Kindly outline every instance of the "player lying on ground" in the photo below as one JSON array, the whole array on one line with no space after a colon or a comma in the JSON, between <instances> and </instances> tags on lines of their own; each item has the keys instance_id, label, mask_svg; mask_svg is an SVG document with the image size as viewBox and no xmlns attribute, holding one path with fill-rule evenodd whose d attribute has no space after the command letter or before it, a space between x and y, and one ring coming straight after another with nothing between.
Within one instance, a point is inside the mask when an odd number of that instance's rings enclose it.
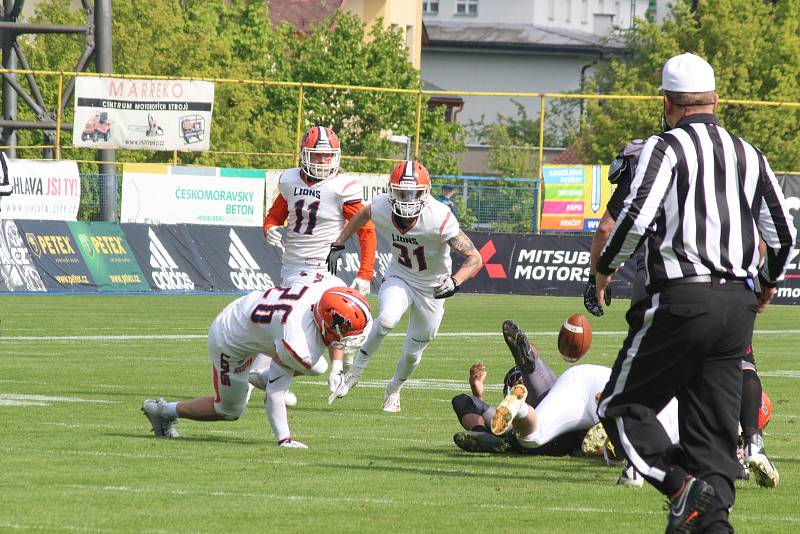
<instances>
[{"instance_id":1,"label":"player lying on ground","mask_svg":"<svg viewBox=\"0 0 800 534\"><path fill-rule=\"evenodd\" d=\"M296 284L289 288L273 288L264 293L256 291L235 300L222 310L212 323L208 337L208 350L212 368L213 395L180 402L167 402L160 398L144 400L142 408L156 436L175 438L179 436L174 427L178 417L202 421L237 420L246 409L252 387L248 381L250 369L257 354L262 353L271 356L272 362L267 372L265 406L271 429L281 447L308 448L303 443L294 440L288 425L285 397L295 374L320 375L329 367L322 353L330 346L342 348L359 346L371 321L369 306L361 294L350 288L336 286L332 278L315 283Z\"/></svg>"},{"instance_id":2,"label":"player lying on ground","mask_svg":"<svg viewBox=\"0 0 800 534\"><path fill-rule=\"evenodd\" d=\"M403 161L395 167L390 177L388 194L379 195L350 220L331 247L328 264L331 273L336 274L338 259L344 249L344 244L358 229L371 220L379 234L392 244L392 258L379 291L380 312L365 342L361 347L350 370L342 375L339 388L329 397L329 402L346 395L359 380L370 359L378 350L384 339L394 328L406 312L410 309L407 334L394 374L384 393L383 411L400 412L400 391L404 383L419 365L424 350L437 334L444 312L444 299L455 294L463 283L474 275L482 266L481 256L467 235L461 230L455 217L447 206L429 196L431 183L427 169L419 161ZM451 275L451 250L465 259L456 273Z\"/></svg>"}]
</instances>

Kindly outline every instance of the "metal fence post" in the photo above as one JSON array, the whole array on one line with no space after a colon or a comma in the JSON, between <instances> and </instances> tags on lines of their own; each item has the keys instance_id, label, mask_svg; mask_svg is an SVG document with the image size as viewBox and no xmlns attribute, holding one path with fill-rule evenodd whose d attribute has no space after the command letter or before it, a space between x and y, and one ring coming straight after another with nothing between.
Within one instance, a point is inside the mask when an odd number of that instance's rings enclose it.
<instances>
[{"instance_id":1,"label":"metal fence post","mask_svg":"<svg viewBox=\"0 0 800 534\"><path fill-rule=\"evenodd\" d=\"M543 183L543 153L544 135L545 113L545 98L543 94L540 97L540 117L539 140L538 171L538 185L536 193L536 233L541 234L542 195Z\"/></svg>"},{"instance_id":2,"label":"metal fence post","mask_svg":"<svg viewBox=\"0 0 800 534\"><path fill-rule=\"evenodd\" d=\"M297 110L296 133L295 158L294 160L295 166L299 166L300 151L300 147L302 131L301 132L302 124L302 115L304 92L304 88L302 84L299 86Z\"/></svg>"},{"instance_id":3,"label":"metal fence post","mask_svg":"<svg viewBox=\"0 0 800 534\"><path fill-rule=\"evenodd\" d=\"M61 131L62 113L62 109L60 105L56 105L56 128L55 137L56 141L55 152L55 160L61 160ZM62 102L63 84L63 74L59 74L58 83L58 103Z\"/></svg>"},{"instance_id":4,"label":"metal fence post","mask_svg":"<svg viewBox=\"0 0 800 534\"><path fill-rule=\"evenodd\" d=\"M421 129L421 106L422 94L421 89L417 95L416 118L416 127L415 142L414 159L417 160L419 159L420 133ZM408 160L408 154L407 157Z\"/></svg>"}]
</instances>

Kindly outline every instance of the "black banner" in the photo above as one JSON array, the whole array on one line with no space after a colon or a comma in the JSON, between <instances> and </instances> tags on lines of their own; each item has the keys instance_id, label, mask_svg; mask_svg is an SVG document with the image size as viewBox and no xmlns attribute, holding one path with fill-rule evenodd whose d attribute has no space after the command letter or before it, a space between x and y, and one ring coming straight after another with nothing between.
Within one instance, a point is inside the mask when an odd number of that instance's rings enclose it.
<instances>
[{"instance_id":1,"label":"black banner","mask_svg":"<svg viewBox=\"0 0 800 534\"><path fill-rule=\"evenodd\" d=\"M462 291L481 293L499 293L566 296L581 296L588 278L591 236L501 234L467 232L479 251L484 263L476 277L465 283ZM634 268L634 261L627 261L612 281L611 295L622 298L630 298ZM461 259L454 255L454 270Z\"/></svg>"},{"instance_id":2,"label":"black banner","mask_svg":"<svg viewBox=\"0 0 800 534\"><path fill-rule=\"evenodd\" d=\"M790 213L793 217L798 238L794 249L791 253L784 281L780 284L775 298L773 302L777 304L800 304L800 175L777 175L777 179L786 198Z\"/></svg>"},{"instance_id":3,"label":"black banner","mask_svg":"<svg viewBox=\"0 0 800 534\"><path fill-rule=\"evenodd\" d=\"M202 255L203 251L191 237L186 225L153 225L126 223L120 225L151 288L155 290L174 291L208 291L213 289L207 262Z\"/></svg>"},{"instance_id":4,"label":"black banner","mask_svg":"<svg viewBox=\"0 0 800 534\"><path fill-rule=\"evenodd\" d=\"M10 220L0 220L0 291L31 291L42 292L47 291L46 287L38 270L32 259L23 235L15 221Z\"/></svg>"},{"instance_id":5,"label":"black banner","mask_svg":"<svg viewBox=\"0 0 800 534\"><path fill-rule=\"evenodd\" d=\"M97 287L82 256L71 231L67 223L59 221L44 221L18 220L17 224L28 246L31 259L36 266L46 287L50 290L63 291L97 291Z\"/></svg>"},{"instance_id":6,"label":"black banner","mask_svg":"<svg viewBox=\"0 0 800 534\"><path fill-rule=\"evenodd\" d=\"M205 263L198 271L206 273L212 291L240 291L265 290L278 285L280 281L281 259L280 249L266 243L261 227L243 227L184 225L194 248Z\"/></svg>"}]
</instances>

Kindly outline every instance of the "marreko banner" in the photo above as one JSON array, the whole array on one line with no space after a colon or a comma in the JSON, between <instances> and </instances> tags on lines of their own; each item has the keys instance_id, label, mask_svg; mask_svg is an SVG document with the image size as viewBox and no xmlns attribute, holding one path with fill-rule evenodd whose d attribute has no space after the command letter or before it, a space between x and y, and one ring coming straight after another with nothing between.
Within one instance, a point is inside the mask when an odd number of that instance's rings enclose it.
<instances>
[{"instance_id":1,"label":"marreko banner","mask_svg":"<svg viewBox=\"0 0 800 534\"><path fill-rule=\"evenodd\" d=\"M73 130L73 145L77 147L137 149L141 150L188 151L201 151L210 149L210 133L214 96L214 83L204 81L128 79L78 76L76 80L75 93L75 114Z\"/></svg>"}]
</instances>

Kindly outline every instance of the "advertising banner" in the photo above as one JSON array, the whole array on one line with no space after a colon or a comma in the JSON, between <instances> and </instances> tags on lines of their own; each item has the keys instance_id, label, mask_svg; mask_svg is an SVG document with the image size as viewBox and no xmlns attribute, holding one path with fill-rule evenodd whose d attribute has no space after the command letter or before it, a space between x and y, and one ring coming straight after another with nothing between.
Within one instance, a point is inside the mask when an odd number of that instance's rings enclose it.
<instances>
[{"instance_id":1,"label":"advertising banner","mask_svg":"<svg viewBox=\"0 0 800 534\"><path fill-rule=\"evenodd\" d=\"M261 228L209 226L190 225L186 227L187 231L198 250L202 252L202 257L206 263L211 289L217 291L241 291L266 290L280 284L281 249L266 243Z\"/></svg>"},{"instance_id":2,"label":"advertising banner","mask_svg":"<svg viewBox=\"0 0 800 534\"><path fill-rule=\"evenodd\" d=\"M612 185L607 181L608 166L590 165L577 166L557 165L547 165L542 168L544 186L541 231L593 232L598 225L612 192Z\"/></svg>"},{"instance_id":3,"label":"advertising banner","mask_svg":"<svg viewBox=\"0 0 800 534\"><path fill-rule=\"evenodd\" d=\"M122 224L121 227L132 248L140 266L152 288L167 291L206 291L215 289L210 279L207 261L202 255L205 251L193 239L186 225L160 225Z\"/></svg>"},{"instance_id":4,"label":"advertising banner","mask_svg":"<svg viewBox=\"0 0 800 534\"><path fill-rule=\"evenodd\" d=\"M800 175L794 174L785 174L776 176L788 204L790 213L793 217L795 227L798 231L798 239L791 253L784 281L780 284L773 302L777 304L800 304Z\"/></svg>"},{"instance_id":5,"label":"advertising banner","mask_svg":"<svg viewBox=\"0 0 800 534\"><path fill-rule=\"evenodd\" d=\"M581 298L589 273L589 267L591 236L530 235L522 234L500 234L467 232L477 247L484 263L476 277L464 284L463 291L468 292L567 296ZM612 297L630 298L635 265L633 260L625 263L612 282L611 291ZM453 254L454 268L461 263L461 258Z\"/></svg>"},{"instance_id":6,"label":"advertising banner","mask_svg":"<svg viewBox=\"0 0 800 534\"><path fill-rule=\"evenodd\" d=\"M186 151L203 151L209 149L214 93L214 83L202 81L130 79L77 76L75 85L73 143L75 147L137 149L141 150Z\"/></svg>"},{"instance_id":7,"label":"advertising banner","mask_svg":"<svg viewBox=\"0 0 800 534\"><path fill-rule=\"evenodd\" d=\"M262 227L264 214L265 174L264 170L171 166L156 164L125 164L123 174L121 223L169 224L194 224Z\"/></svg>"},{"instance_id":8,"label":"advertising banner","mask_svg":"<svg viewBox=\"0 0 800 534\"><path fill-rule=\"evenodd\" d=\"M97 291L96 287L68 225L64 222L20 220L17 224L27 243L31 260L38 270L48 290L65 291Z\"/></svg>"},{"instance_id":9,"label":"advertising banner","mask_svg":"<svg viewBox=\"0 0 800 534\"><path fill-rule=\"evenodd\" d=\"M32 260L23 236L18 227L16 222L12 220L0 220L0 291L28 291L43 292L47 290L41 276Z\"/></svg>"},{"instance_id":10,"label":"advertising banner","mask_svg":"<svg viewBox=\"0 0 800 534\"><path fill-rule=\"evenodd\" d=\"M48 161L9 159L7 163L9 179L10 196L0 196L0 219L58 220L65 221L76 220L80 203L81 185L77 163L73 161Z\"/></svg>"},{"instance_id":11,"label":"advertising banner","mask_svg":"<svg viewBox=\"0 0 800 534\"><path fill-rule=\"evenodd\" d=\"M102 291L146 291L150 288L119 225L108 222L70 222L69 227L79 251L98 289Z\"/></svg>"}]
</instances>

